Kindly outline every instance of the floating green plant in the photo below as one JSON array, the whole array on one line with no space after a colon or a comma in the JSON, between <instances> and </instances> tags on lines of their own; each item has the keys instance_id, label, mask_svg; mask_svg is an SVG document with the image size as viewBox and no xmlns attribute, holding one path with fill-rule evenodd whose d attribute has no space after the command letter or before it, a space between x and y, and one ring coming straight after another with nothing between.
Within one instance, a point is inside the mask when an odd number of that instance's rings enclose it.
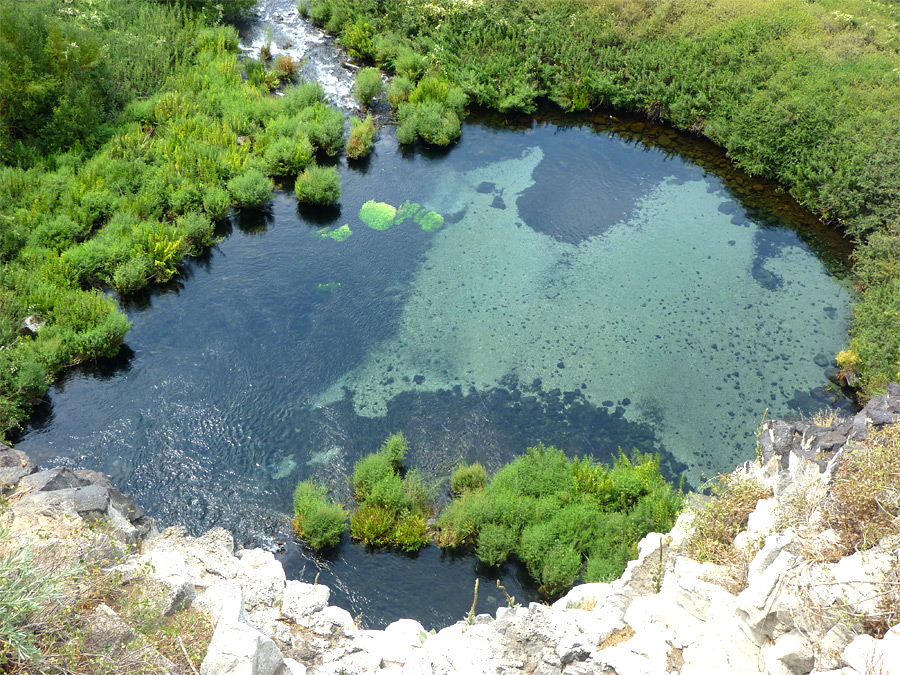
<instances>
[{"instance_id":1,"label":"floating green plant","mask_svg":"<svg viewBox=\"0 0 900 675\"><path fill-rule=\"evenodd\" d=\"M399 224L408 218L414 217L421 208L420 204L411 202L407 200L398 208L394 223L395 224Z\"/></svg>"},{"instance_id":2,"label":"floating green plant","mask_svg":"<svg viewBox=\"0 0 900 675\"><path fill-rule=\"evenodd\" d=\"M327 292L335 290L341 286L341 282L331 282L324 284L318 284L317 288L317 292Z\"/></svg>"},{"instance_id":3,"label":"floating green plant","mask_svg":"<svg viewBox=\"0 0 900 675\"><path fill-rule=\"evenodd\" d=\"M443 224L444 220L442 215L433 211L427 211L421 210L415 216L415 221L420 224L423 231L433 231L439 229Z\"/></svg>"},{"instance_id":4,"label":"floating green plant","mask_svg":"<svg viewBox=\"0 0 900 675\"><path fill-rule=\"evenodd\" d=\"M340 242L344 241L352 235L352 231L350 229L348 223L343 225L324 235L322 235L332 239Z\"/></svg>"},{"instance_id":5,"label":"floating green plant","mask_svg":"<svg viewBox=\"0 0 900 675\"><path fill-rule=\"evenodd\" d=\"M393 225L397 209L393 206L383 202L377 202L373 200L368 200L360 209L359 216L363 223L375 230L385 230Z\"/></svg>"}]
</instances>

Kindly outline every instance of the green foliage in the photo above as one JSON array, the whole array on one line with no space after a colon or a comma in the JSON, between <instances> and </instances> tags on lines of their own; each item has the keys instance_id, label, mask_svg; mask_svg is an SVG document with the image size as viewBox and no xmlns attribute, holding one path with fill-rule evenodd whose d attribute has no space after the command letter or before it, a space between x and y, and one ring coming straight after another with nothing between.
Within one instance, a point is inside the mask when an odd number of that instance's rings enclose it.
<instances>
[{"instance_id":1,"label":"green foliage","mask_svg":"<svg viewBox=\"0 0 900 675\"><path fill-rule=\"evenodd\" d=\"M375 134L376 129L374 121L370 113L362 120L352 116L350 120L351 126L350 133L348 137L346 149L346 155L352 159L359 159L368 156L373 151Z\"/></svg>"},{"instance_id":2,"label":"green foliage","mask_svg":"<svg viewBox=\"0 0 900 675\"><path fill-rule=\"evenodd\" d=\"M427 524L427 519L431 512L431 491L424 478L418 471L412 470L402 477L403 461L408 450L408 443L404 435L400 432L391 435L377 452L365 456L355 464L351 483L359 507L351 516L351 530L353 537L373 546L395 546L409 552L416 550L430 542L430 534Z\"/></svg>"},{"instance_id":3,"label":"green foliage","mask_svg":"<svg viewBox=\"0 0 900 675\"><path fill-rule=\"evenodd\" d=\"M399 120L397 135L398 141L403 144L412 144L419 138L428 143L441 146L449 145L459 139L461 131L461 122L456 113L437 102L403 103L398 110Z\"/></svg>"},{"instance_id":4,"label":"green foliage","mask_svg":"<svg viewBox=\"0 0 900 675\"><path fill-rule=\"evenodd\" d=\"M390 228L394 223L396 213L396 209L392 205L382 202L377 202L373 200L369 200L362 205L359 214L360 220L371 228L377 230L384 230Z\"/></svg>"},{"instance_id":5,"label":"green foliage","mask_svg":"<svg viewBox=\"0 0 900 675\"><path fill-rule=\"evenodd\" d=\"M316 102L300 111L299 118L310 140L316 148L331 156L337 155L343 147L344 119L343 114L338 110L328 106L321 102Z\"/></svg>"},{"instance_id":6,"label":"green foliage","mask_svg":"<svg viewBox=\"0 0 900 675\"><path fill-rule=\"evenodd\" d=\"M293 529L311 548L320 549L337 545L341 536L347 529L347 512L342 506L331 501L328 497L327 490L322 486L310 481L301 481L296 487L293 498L294 510Z\"/></svg>"},{"instance_id":7,"label":"green foliage","mask_svg":"<svg viewBox=\"0 0 900 675\"><path fill-rule=\"evenodd\" d=\"M233 203L238 206L251 207L258 207L267 203L271 200L274 187L272 180L256 169L249 169L228 181L228 188Z\"/></svg>"},{"instance_id":8,"label":"green foliage","mask_svg":"<svg viewBox=\"0 0 900 675\"><path fill-rule=\"evenodd\" d=\"M59 590L59 577L49 576L34 563L32 547L14 547L9 553L0 556L0 665L21 662L33 661L39 654L34 635L29 629L30 622L46 603L52 600ZM0 529L0 543L8 542L8 532Z\"/></svg>"},{"instance_id":9,"label":"green foliage","mask_svg":"<svg viewBox=\"0 0 900 675\"><path fill-rule=\"evenodd\" d=\"M415 90L415 86L408 78L398 75L393 80L388 90L388 99L389 103L394 110L397 110L402 104L407 102L411 93Z\"/></svg>"},{"instance_id":10,"label":"green foliage","mask_svg":"<svg viewBox=\"0 0 900 675\"><path fill-rule=\"evenodd\" d=\"M384 85L382 81L380 72L375 68L361 68L356 75L354 89L354 95L361 104L366 107L371 106L373 100L381 94L384 90Z\"/></svg>"},{"instance_id":11,"label":"green foliage","mask_svg":"<svg viewBox=\"0 0 900 675\"><path fill-rule=\"evenodd\" d=\"M296 175L313 161L314 149L307 135L301 131L296 133L291 137L280 136L271 141L263 152L263 158L266 164L266 171L272 175Z\"/></svg>"},{"instance_id":12,"label":"green foliage","mask_svg":"<svg viewBox=\"0 0 900 675\"><path fill-rule=\"evenodd\" d=\"M469 465L463 465L454 470L450 479L450 484L452 492L456 495L461 495L467 492L483 489L487 483L487 472L484 466L480 463L476 463Z\"/></svg>"},{"instance_id":13,"label":"green foliage","mask_svg":"<svg viewBox=\"0 0 900 675\"><path fill-rule=\"evenodd\" d=\"M436 212L421 210L415 214L415 221L420 224L422 231L433 231L442 227L444 220L442 215Z\"/></svg>"},{"instance_id":14,"label":"green foliage","mask_svg":"<svg viewBox=\"0 0 900 675\"><path fill-rule=\"evenodd\" d=\"M295 192L299 202L321 206L333 204L339 200L341 192L340 180L336 167L321 167L315 164L306 168L297 178L295 185Z\"/></svg>"},{"instance_id":15,"label":"green foliage","mask_svg":"<svg viewBox=\"0 0 900 675\"><path fill-rule=\"evenodd\" d=\"M27 417L30 402L42 394L60 369L85 360L115 354L129 325L112 302L85 287L113 287L122 294L173 277L183 257L213 243L213 221L225 217L232 203L239 206L264 204L272 194L271 175L298 173L312 161L314 144L334 155L343 147L343 116L325 105L321 85L303 82L276 97L267 93L281 76L267 71L264 64L238 60L238 35L233 27L211 25L252 2L135 3L128 0L88 1L35 0L24 4L0 0L0 161L18 166L0 166L0 341L0 436ZM37 336L18 335L17 326L32 312L48 322ZM242 83L241 67L252 77Z\"/></svg>"},{"instance_id":16,"label":"green foliage","mask_svg":"<svg viewBox=\"0 0 900 675\"><path fill-rule=\"evenodd\" d=\"M484 469L478 465L457 469L451 477L454 498L437 521L436 543L446 547L474 547L476 555L486 564L499 565L510 555L518 556L548 596L559 593L570 587L580 575L587 581L621 575L627 561L635 556L637 542L650 531L669 531L682 505L683 496L666 483L659 471L658 458L637 454L632 459L621 453L611 468L587 458L571 461L559 449L538 445L499 470L487 484Z\"/></svg>"}]
</instances>

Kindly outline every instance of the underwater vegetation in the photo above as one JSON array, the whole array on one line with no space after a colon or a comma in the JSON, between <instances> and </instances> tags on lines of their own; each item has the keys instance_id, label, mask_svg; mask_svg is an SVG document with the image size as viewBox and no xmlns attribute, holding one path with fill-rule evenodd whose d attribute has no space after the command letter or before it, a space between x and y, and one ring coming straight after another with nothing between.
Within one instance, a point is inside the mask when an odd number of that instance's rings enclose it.
<instances>
[{"instance_id":1,"label":"underwater vegetation","mask_svg":"<svg viewBox=\"0 0 900 675\"><path fill-rule=\"evenodd\" d=\"M444 224L444 219L441 214L423 209L419 204L407 201L398 208L386 203L369 200L361 208L359 214L360 220L371 228L377 230L385 230L404 221L409 218L413 218L421 227L422 231L433 231L439 229Z\"/></svg>"},{"instance_id":2,"label":"underwater vegetation","mask_svg":"<svg viewBox=\"0 0 900 675\"><path fill-rule=\"evenodd\" d=\"M371 228L377 230L385 230L394 225L394 220L396 213L396 208L389 204L370 200L363 204L360 210L359 215L360 220Z\"/></svg>"}]
</instances>

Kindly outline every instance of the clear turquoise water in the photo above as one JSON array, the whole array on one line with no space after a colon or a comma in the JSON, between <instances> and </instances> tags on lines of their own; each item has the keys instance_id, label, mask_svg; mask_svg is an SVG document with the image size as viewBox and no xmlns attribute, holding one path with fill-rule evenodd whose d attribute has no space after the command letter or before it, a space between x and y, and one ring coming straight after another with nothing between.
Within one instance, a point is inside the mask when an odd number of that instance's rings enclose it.
<instances>
[{"instance_id":1,"label":"clear turquoise water","mask_svg":"<svg viewBox=\"0 0 900 675\"><path fill-rule=\"evenodd\" d=\"M717 160L690 160L629 137L576 125L533 124L517 131L469 124L458 147L442 152L400 151L385 130L374 157L361 166L340 166L344 189L339 210L315 214L299 211L288 184L265 212L236 214L223 228L224 240L169 285L132 300L126 307L133 324L121 357L96 369L75 372L58 386L19 445L44 465L62 463L104 470L164 524L183 523L196 532L221 523L248 543L283 542L283 559L291 576L331 583L341 604L375 625L410 615L433 627L459 618L468 611L475 575L498 576L519 599L534 598L534 590L513 563L493 572L479 567L471 556L450 557L431 547L415 557L368 551L347 541L325 559L313 556L291 539L286 519L296 480L314 476L347 500L351 464L397 429L411 440L410 464L443 481L457 462L479 459L493 469L538 441L607 460L621 447L661 452L668 476L697 483L754 455L753 432L767 408L771 417L810 412L842 400L828 386L830 356L844 345L851 294L840 276L841 258L813 232L782 218L784 202L736 199L742 178L708 171ZM409 199L444 215L444 227L428 233L410 219L383 231L370 230L357 215L370 198L397 206ZM320 235L345 223L353 234L343 242ZM480 611L494 610L500 599L485 593Z\"/></svg>"}]
</instances>

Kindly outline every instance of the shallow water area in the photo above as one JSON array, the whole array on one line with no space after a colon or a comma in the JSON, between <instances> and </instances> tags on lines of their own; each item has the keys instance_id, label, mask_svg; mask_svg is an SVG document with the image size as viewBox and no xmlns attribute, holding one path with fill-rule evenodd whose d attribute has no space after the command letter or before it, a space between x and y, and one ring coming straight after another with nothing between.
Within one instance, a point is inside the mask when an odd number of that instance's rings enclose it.
<instances>
[{"instance_id":1,"label":"shallow water area","mask_svg":"<svg viewBox=\"0 0 900 675\"><path fill-rule=\"evenodd\" d=\"M346 541L326 558L315 557L291 539L287 520L296 481L314 476L347 501L352 463L399 429L410 438L409 464L444 482L457 462L479 460L494 469L539 441L607 461L622 447L660 452L667 475L696 483L753 455L753 433L767 407L771 416L806 413L844 401L827 385L831 357L845 342L850 292L840 277L841 257L800 225L782 220L778 203L748 209L735 196L732 177L715 175L689 159L586 125L530 124L516 130L467 123L459 145L447 151L398 150L390 129L383 129L373 158L351 168L340 162L343 191L339 210L315 213L300 211L287 183L266 211L237 213L223 227L224 240L170 284L132 300L125 306L134 324L120 358L73 374L51 391L50 400L18 445L43 465L61 463L103 470L165 525L183 523L195 532L224 524L243 542L278 546L290 576L334 586L335 600L374 626L409 615L431 628L462 618L470 608L475 575L484 578L477 611L493 611L505 602L492 574L522 603L537 593L513 563L493 572L479 567L472 556L450 556L431 546L415 556L370 551ZM370 199L399 208L407 201L443 215L443 227L428 232L412 217L380 231L367 226L358 215Z\"/></svg>"}]
</instances>

